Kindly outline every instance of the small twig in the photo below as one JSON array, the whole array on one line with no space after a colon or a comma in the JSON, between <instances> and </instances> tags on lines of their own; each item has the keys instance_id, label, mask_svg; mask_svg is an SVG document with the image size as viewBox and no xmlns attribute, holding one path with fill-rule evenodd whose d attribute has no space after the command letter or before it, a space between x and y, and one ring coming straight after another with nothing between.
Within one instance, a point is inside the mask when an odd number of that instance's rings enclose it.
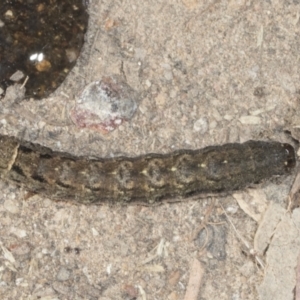
<instances>
[{"instance_id":1,"label":"small twig","mask_svg":"<svg viewBox=\"0 0 300 300\"><path fill-rule=\"evenodd\" d=\"M29 80L29 76L26 76L26 77L23 83L20 88L21 89L23 89L28 81Z\"/></svg>"},{"instance_id":2,"label":"small twig","mask_svg":"<svg viewBox=\"0 0 300 300\"><path fill-rule=\"evenodd\" d=\"M300 173L299 171L294 181L288 197L288 206L287 210L290 212L297 207L299 207L300 197L299 193L300 187Z\"/></svg>"},{"instance_id":3,"label":"small twig","mask_svg":"<svg viewBox=\"0 0 300 300\"><path fill-rule=\"evenodd\" d=\"M265 269L265 266L262 260L257 254L254 248L250 247L249 243L242 237L242 236L237 230L230 218L226 212L223 206L220 203L220 205L224 212L235 233L238 238L244 245L247 249L249 253L250 254L254 256L256 261L260 265L262 269Z\"/></svg>"},{"instance_id":4,"label":"small twig","mask_svg":"<svg viewBox=\"0 0 300 300\"><path fill-rule=\"evenodd\" d=\"M201 263L196 259L194 259L191 265L190 272L189 280L185 295L184 300L197 300L199 295L203 276L204 274L204 270Z\"/></svg>"},{"instance_id":5,"label":"small twig","mask_svg":"<svg viewBox=\"0 0 300 300\"><path fill-rule=\"evenodd\" d=\"M206 247L208 243L209 238L208 240L209 233L207 227L208 226L204 226L204 228L206 232L205 240L203 246L199 249L199 253L201 253Z\"/></svg>"},{"instance_id":6,"label":"small twig","mask_svg":"<svg viewBox=\"0 0 300 300\"><path fill-rule=\"evenodd\" d=\"M141 296L143 300L147 300L147 297L145 292L142 286L141 285L137 285L137 287Z\"/></svg>"},{"instance_id":7,"label":"small twig","mask_svg":"<svg viewBox=\"0 0 300 300\"><path fill-rule=\"evenodd\" d=\"M194 230L194 232L191 237L190 240L191 241L195 240L200 232L203 228L206 228L207 224L209 224L208 220L211 214L212 210L215 205L215 198L213 198L211 202L204 215L204 217L202 221L198 227ZM202 249L206 246L208 239L208 237L207 236L205 244L202 248ZM208 236L208 234L206 235Z\"/></svg>"},{"instance_id":8,"label":"small twig","mask_svg":"<svg viewBox=\"0 0 300 300\"><path fill-rule=\"evenodd\" d=\"M296 279L295 296L295 300L300 300L300 253L298 256L296 271Z\"/></svg>"}]
</instances>

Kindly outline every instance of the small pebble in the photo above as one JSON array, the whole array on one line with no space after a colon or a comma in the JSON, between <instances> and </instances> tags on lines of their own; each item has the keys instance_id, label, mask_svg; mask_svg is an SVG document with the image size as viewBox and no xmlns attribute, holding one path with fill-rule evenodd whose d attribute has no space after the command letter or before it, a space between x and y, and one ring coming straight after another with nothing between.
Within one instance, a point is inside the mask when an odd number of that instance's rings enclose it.
<instances>
[{"instance_id":1,"label":"small pebble","mask_svg":"<svg viewBox=\"0 0 300 300\"><path fill-rule=\"evenodd\" d=\"M76 125L81 128L87 128L102 132L103 133L107 133L114 130L123 123L123 122L132 118L137 108L137 93L123 80L118 76L111 76L107 77L103 77L101 80L90 83L77 98L75 106L71 112L71 118Z\"/></svg>"},{"instance_id":2,"label":"small pebble","mask_svg":"<svg viewBox=\"0 0 300 300\"><path fill-rule=\"evenodd\" d=\"M202 134L206 133L208 129L208 122L206 117L203 117L201 118L196 121L195 122L193 127L194 131L198 132Z\"/></svg>"},{"instance_id":3,"label":"small pebble","mask_svg":"<svg viewBox=\"0 0 300 300\"><path fill-rule=\"evenodd\" d=\"M19 213L19 208L17 204L17 201L16 200L8 199L6 200L5 200L4 204L4 208L8 211L13 214L15 214Z\"/></svg>"},{"instance_id":4,"label":"small pebble","mask_svg":"<svg viewBox=\"0 0 300 300\"><path fill-rule=\"evenodd\" d=\"M261 123L261 118L256 116L243 116L239 118L239 120L242 124L249 125L256 125Z\"/></svg>"},{"instance_id":5,"label":"small pebble","mask_svg":"<svg viewBox=\"0 0 300 300\"><path fill-rule=\"evenodd\" d=\"M71 272L67 269L63 267L61 267L58 272L56 277L58 281L65 281L69 279L71 274Z\"/></svg>"}]
</instances>

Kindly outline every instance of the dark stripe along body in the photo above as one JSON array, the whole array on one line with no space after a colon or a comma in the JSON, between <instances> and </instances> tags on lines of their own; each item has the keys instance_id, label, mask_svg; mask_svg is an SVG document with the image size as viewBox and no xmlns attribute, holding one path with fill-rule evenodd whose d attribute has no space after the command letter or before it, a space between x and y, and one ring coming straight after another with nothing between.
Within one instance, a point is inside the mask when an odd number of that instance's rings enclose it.
<instances>
[{"instance_id":1,"label":"dark stripe along body","mask_svg":"<svg viewBox=\"0 0 300 300\"><path fill-rule=\"evenodd\" d=\"M41 194L47 197L58 200L67 200L86 204L108 202L137 202L147 204L174 197L184 197L199 193L213 193L231 191L244 188L253 183L257 183L274 175L283 175L295 166L295 155L294 148L290 145L277 142L249 141L242 144L233 143L220 146L212 146L197 150L180 150L167 154L149 154L136 157L121 157L95 160L84 157L76 157L66 153L54 152L50 149L39 145L26 142L7 136L0 136L0 174L3 179L14 182L25 187L28 191Z\"/></svg>"}]
</instances>

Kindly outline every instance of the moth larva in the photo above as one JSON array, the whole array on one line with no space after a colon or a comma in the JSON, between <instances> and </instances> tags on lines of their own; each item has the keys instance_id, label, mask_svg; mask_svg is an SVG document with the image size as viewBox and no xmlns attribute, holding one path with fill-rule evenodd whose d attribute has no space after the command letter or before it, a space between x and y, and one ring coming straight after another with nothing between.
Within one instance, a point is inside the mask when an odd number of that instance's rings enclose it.
<instances>
[{"instance_id":1,"label":"moth larva","mask_svg":"<svg viewBox=\"0 0 300 300\"><path fill-rule=\"evenodd\" d=\"M281 175L286 173L295 166L295 151L291 145L277 142L249 141L241 144L235 143L218 146L212 146L196 150L180 150L167 154L148 154L135 157L125 157L94 159L73 156L66 153L54 152L48 148L6 136L0 136L0 175L3 179L14 182L25 187L28 191L41 194L53 199L74 201L86 204L108 202L140 202L148 204L167 198L178 197L184 197L199 193L213 193L231 191L244 188L253 183L257 183L274 175Z\"/></svg>"}]
</instances>

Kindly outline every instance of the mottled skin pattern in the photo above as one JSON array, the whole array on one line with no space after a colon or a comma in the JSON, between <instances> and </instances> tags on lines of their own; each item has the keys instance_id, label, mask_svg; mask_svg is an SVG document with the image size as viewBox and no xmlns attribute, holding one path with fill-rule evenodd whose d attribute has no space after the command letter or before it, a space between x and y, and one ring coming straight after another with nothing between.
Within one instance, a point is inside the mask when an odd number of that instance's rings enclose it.
<instances>
[{"instance_id":1,"label":"mottled skin pattern","mask_svg":"<svg viewBox=\"0 0 300 300\"><path fill-rule=\"evenodd\" d=\"M283 175L295 166L295 154L292 145L275 142L251 141L241 144L226 144L222 146L213 146L198 150L181 150L168 154L149 154L137 157L122 157L96 160L83 157L75 157L65 153L54 152L50 149L39 145L26 142L7 136L0 136L0 176L5 180L11 181L23 186L30 192L37 193L56 200L65 200L87 204L108 202L112 203L119 202L123 203L134 202L149 204L174 197L184 197L195 194L225 192L240 189L275 175Z\"/></svg>"}]
</instances>

